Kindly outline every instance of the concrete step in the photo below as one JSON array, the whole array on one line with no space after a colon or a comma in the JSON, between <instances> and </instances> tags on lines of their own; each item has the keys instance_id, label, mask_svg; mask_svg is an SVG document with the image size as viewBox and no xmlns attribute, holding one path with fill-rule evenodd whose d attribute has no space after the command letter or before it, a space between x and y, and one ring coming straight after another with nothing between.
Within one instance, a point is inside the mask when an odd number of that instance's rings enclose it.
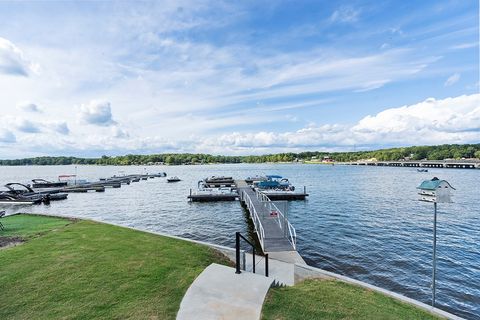
<instances>
[{"instance_id":1,"label":"concrete step","mask_svg":"<svg viewBox=\"0 0 480 320\"><path fill-rule=\"evenodd\" d=\"M269 257L269 278L271 278L275 281L278 286L286 285L287 286L294 286L294 264L281 261ZM265 260L264 256L260 256L256 255L255 259L256 269L256 274L260 275L265 276ZM253 272L253 267L252 254L246 252L246 272Z\"/></svg>"},{"instance_id":2,"label":"concrete step","mask_svg":"<svg viewBox=\"0 0 480 320\"><path fill-rule=\"evenodd\" d=\"M179 311L176 319L183 320L222 319L226 320L231 319L260 319L263 303L268 290L275 280L272 278L268 278L262 275L245 272L239 274L235 274L235 269L230 267L217 264L211 264L196 278L187 291L181 303Z\"/></svg>"}]
</instances>

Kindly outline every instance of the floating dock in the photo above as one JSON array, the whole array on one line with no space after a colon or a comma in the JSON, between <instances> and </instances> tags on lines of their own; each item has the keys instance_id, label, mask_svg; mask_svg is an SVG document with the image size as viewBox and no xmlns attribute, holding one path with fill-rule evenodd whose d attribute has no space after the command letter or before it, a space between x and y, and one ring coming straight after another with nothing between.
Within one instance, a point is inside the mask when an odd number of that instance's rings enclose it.
<instances>
[{"instance_id":1,"label":"floating dock","mask_svg":"<svg viewBox=\"0 0 480 320\"><path fill-rule=\"evenodd\" d=\"M59 192L68 193L84 193L93 191L96 192L103 192L105 191L105 187L103 186L70 186L72 187L67 187L58 190Z\"/></svg>"},{"instance_id":2,"label":"floating dock","mask_svg":"<svg viewBox=\"0 0 480 320\"><path fill-rule=\"evenodd\" d=\"M197 202L208 202L227 201L234 201L238 199L239 198L238 194L191 194L187 197L190 201Z\"/></svg>"},{"instance_id":3,"label":"floating dock","mask_svg":"<svg viewBox=\"0 0 480 320\"><path fill-rule=\"evenodd\" d=\"M293 192L267 192L263 193L271 200L274 201L278 201L282 200L286 201L297 200L305 200L308 195L306 192L301 193Z\"/></svg>"}]
</instances>

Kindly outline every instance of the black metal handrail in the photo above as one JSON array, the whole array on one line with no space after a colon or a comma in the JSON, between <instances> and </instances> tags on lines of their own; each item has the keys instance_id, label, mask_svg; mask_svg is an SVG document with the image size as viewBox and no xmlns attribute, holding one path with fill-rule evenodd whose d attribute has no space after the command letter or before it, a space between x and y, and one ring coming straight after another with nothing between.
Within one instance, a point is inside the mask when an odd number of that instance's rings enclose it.
<instances>
[{"instance_id":1,"label":"black metal handrail","mask_svg":"<svg viewBox=\"0 0 480 320\"><path fill-rule=\"evenodd\" d=\"M247 239L239 232L236 232L236 274L240 274L241 273L240 262L240 239L244 240L251 246L253 250L252 255L252 259L253 266L252 270L254 274L255 272L255 266L256 268L255 259L256 252L255 247L255 245L253 244ZM265 254L265 276L268 277L269 275L268 254Z\"/></svg>"}]
</instances>

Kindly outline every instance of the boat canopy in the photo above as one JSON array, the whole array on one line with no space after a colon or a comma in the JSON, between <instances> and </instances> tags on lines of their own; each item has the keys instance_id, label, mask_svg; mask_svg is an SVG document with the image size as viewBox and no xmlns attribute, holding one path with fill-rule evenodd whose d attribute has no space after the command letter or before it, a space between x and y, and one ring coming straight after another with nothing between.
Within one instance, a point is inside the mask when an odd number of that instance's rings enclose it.
<instances>
[{"instance_id":1,"label":"boat canopy","mask_svg":"<svg viewBox=\"0 0 480 320\"><path fill-rule=\"evenodd\" d=\"M281 179L284 177L277 175L266 175L267 178L272 179Z\"/></svg>"}]
</instances>

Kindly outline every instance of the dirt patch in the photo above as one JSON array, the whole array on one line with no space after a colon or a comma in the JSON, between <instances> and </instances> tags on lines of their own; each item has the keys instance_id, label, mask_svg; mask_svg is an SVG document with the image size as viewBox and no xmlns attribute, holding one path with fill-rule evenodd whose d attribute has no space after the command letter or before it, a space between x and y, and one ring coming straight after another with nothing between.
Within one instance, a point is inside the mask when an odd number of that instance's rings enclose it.
<instances>
[{"instance_id":1,"label":"dirt patch","mask_svg":"<svg viewBox=\"0 0 480 320\"><path fill-rule=\"evenodd\" d=\"M3 249L9 247L15 246L20 244L24 242L24 241L22 238L18 237L4 237L0 236L0 249Z\"/></svg>"}]
</instances>

